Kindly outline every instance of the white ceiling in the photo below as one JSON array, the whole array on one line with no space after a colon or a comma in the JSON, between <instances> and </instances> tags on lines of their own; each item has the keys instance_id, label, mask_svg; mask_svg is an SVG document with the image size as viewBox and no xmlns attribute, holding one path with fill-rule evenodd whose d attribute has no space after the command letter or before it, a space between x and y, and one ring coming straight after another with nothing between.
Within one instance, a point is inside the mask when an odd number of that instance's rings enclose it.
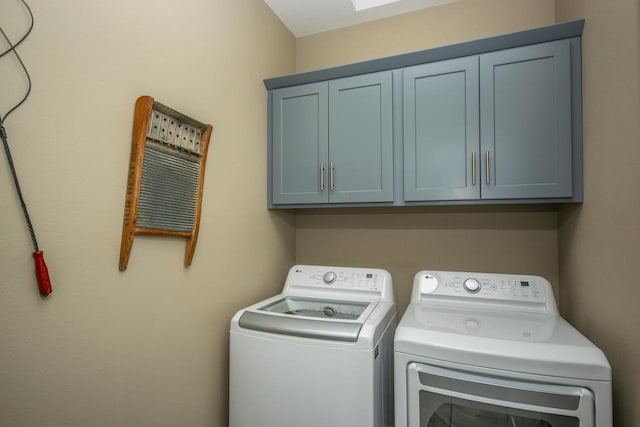
<instances>
[{"instance_id":1,"label":"white ceiling","mask_svg":"<svg viewBox=\"0 0 640 427\"><path fill-rule=\"evenodd\" d=\"M391 3L356 11L352 0L264 0L267 4L287 27L295 37L300 37L364 22L401 14L452 2L458 0L395 0ZM382 0L374 0L373 3L381 4Z\"/></svg>"}]
</instances>

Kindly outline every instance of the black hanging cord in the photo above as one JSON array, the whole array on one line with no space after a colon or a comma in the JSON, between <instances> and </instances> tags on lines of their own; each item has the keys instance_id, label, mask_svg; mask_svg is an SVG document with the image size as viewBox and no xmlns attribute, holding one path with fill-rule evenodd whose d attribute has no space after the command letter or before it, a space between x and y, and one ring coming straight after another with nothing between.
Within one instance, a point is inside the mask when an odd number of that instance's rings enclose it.
<instances>
[{"instance_id":1,"label":"black hanging cord","mask_svg":"<svg viewBox=\"0 0 640 427\"><path fill-rule=\"evenodd\" d=\"M8 143L6 130L4 124L9 115L24 103L28 97L31 91L31 79L26 67L15 48L29 35L33 27L34 20L31 10L25 1L21 1L27 9L29 13L31 21L29 29L21 39L14 45L10 40L2 28L0 26L0 32L10 47L0 54L0 58L12 51L24 70L28 83L28 88L22 100L9 110L4 116L0 115L0 137L2 140L7 157L13 179L20 202L29 230L36 253L39 249L32 223L22 193L12 157Z\"/></svg>"},{"instance_id":2,"label":"black hanging cord","mask_svg":"<svg viewBox=\"0 0 640 427\"><path fill-rule=\"evenodd\" d=\"M29 35L33 28L34 23L32 11L28 5L24 0L20 0L26 8L29 13L31 21L28 29L26 32L14 46L9 42L10 47L0 54L0 58L1 58L12 51L20 45L26 38ZM4 37L8 42L7 36L3 33Z\"/></svg>"}]
</instances>

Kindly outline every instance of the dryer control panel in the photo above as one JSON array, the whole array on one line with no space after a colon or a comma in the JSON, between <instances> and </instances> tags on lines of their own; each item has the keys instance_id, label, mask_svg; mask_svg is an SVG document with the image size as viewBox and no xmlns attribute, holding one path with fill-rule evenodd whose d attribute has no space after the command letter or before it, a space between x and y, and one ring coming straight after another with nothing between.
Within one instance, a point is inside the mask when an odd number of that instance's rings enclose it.
<instances>
[{"instance_id":1,"label":"dryer control panel","mask_svg":"<svg viewBox=\"0 0 640 427\"><path fill-rule=\"evenodd\" d=\"M285 285L285 292L289 287L304 288L316 288L338 291L364 292L380 294L383 301L390 293L392 296L392 283L390 274L386 270L376 269L323 266L297 265L290 269Z\"/></svg>"},{"instance_id":2,"label":"dryer control panel","mask_svg":"<svg viewBox=\"0 0 640 427\"><path fill-rule=\"evenodd\" d=\"M412 303L431 299L436 300L450 298L462 301L492 302L497 305L506 304L537 307L547 312L557 312L555 301L550 283L544 277L528 275L516 275L464 272L436 271L421 271L415 276L412 297Z\"/></svg>"}]
</instances>

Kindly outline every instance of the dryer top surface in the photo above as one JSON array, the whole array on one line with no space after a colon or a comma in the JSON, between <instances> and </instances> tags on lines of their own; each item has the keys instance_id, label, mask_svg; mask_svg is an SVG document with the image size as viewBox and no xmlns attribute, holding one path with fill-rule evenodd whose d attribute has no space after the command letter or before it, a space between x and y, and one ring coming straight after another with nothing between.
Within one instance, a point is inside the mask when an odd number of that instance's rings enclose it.
<instances>
[{"instance_id":1,"label":"dryer top surface","mask_svg":"<svg viewBox=\"0 0 640 427\"><path fill-rule=\"evenodd\" d=\"M396 331L394 346L396 352L474 366L534 374L607 381L611 381L611 370L605 354L558 314L550 284L544 278L532 276L422 271L415 277L411 303L401 320ZM472 289L466 289L465 281L473 277L477 282L466 284Z\"/></svg>"}]
</instances>

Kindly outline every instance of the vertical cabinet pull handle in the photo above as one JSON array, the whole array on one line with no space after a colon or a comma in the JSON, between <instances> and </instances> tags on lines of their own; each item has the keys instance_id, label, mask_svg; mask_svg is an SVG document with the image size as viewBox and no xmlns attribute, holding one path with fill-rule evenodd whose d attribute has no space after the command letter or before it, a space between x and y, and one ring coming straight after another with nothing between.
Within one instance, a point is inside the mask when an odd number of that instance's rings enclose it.
<instances>
[{"instance_id":1,"label":"vertical cabinet pull handle","mask_svg":"<svg viewBox=\"0 0 640 427\"><path fill-rule=\"evenodd\" d=\"M487 185L490 184L490 153L488 150L485 155L485 165L486 179L486 183Z\"/></svg>"},{"instance_id":2,"label":"vertical cabinet pull handle","mask_svg":"<svg viewBox=\"0 0 640 427\"><path fill-rule=\"evenodd\" d=\"M477 175L476 166L476 151L472 152L472 185L475 186L476 184L476 173Z\"/></svg>"},{"instance_id":3,"label":"vertical cabinet pull handle","mask_svg":"<svg viewBox=\"0 0 640 427\"><path fill-rule=\"evenodd\" d=\"M320 191L323 192L325 188L324 179L325 167L323 162L321 162L320 169Z\"/></svg>"},{"instance_id":4,"label":"vertical cabinet pull handle","mask_svg":"<svg viewBox=\"0 0 640 427\"><path fill-rule=\"evenodd\" d=\"M335 187L334 182L334 164L331 160L330 165L330 190L333 191Z\"/></svg>"}]
</instances>

